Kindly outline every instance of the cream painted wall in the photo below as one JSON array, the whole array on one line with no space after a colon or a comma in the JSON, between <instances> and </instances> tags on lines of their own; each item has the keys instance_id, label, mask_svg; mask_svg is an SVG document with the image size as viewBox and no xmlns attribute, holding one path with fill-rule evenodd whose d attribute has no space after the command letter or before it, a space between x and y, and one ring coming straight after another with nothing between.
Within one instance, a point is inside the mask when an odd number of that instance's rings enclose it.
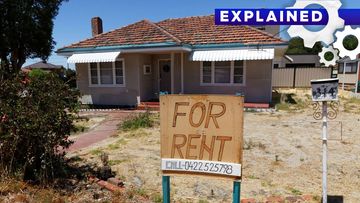
<instances>
[{"instance_id":1,"label":"cream painted wall","mask_svg":"<svg viewBox=\"0 0 360 203\"><path fill-rule=\"evenodd\" d=\"M145 101L157 98L159 90L158 70L158 63L159 59L170 59L170 54L122 54L118 57L124 58L125 64L126 87L89 87L88 70L88 64L76 64L76 68L78 75L77 85L82 94L89 96L94 104L107 105L128 105L133 106L137 104L137 96L141 96L141 101ZM272 64L272 60L252 61L246 61L246 82L245 86L200 86L200 62L189 61L189 53L184 53L184 93L189 94L228 94L233 95L237 93L241 93L245 95L245 102L252 102L267 103L271 102L271 84ZM181 53L174 53L174 93L177 94L181 92ZM143 70L143 65L152 65L152 74L148 75L144 75Z\"/></svg>"},{"instance_id":2,"label":"cream painted wall","mask_svg":"<svg viewBox=\"0 0 360 203\"><path fill-rule=\"evenodd\" d=\"M252 61L246 61L246 82L245 86L200 86L200 62L189 61L189 55L185 53L184 72L184 90L185 94L228 94L233 95L237 93L241 93L245 95L245 101L248 102L267 103L271 102L271 84L272 64L272 60Z\"/></svg>"},{"instance_id":3,"label":"cream painted wall","mask_svg":"<svg viewBox=\"0 0 360 203\"><path fill-rule=\"evenodd\" d=\"M88 64L82 63L76 64L77 78L77 85L82 95L91 98L92 104L105 105L118 105L135 106L137 103L137 98L140 94L139 87L139 61L142 61L139 54L127 54L125 55L120 55L119 58L124 58L125 66L125 87L89 87Z\"/></svg>"}]
</instances>

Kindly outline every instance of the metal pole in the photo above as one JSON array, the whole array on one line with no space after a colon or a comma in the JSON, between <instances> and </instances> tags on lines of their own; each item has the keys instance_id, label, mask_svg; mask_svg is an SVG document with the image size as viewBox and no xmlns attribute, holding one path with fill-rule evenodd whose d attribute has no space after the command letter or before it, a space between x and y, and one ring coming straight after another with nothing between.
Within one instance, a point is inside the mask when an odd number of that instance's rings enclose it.
<instances>
[{"instance_id":1,"label":"metal pole","mask_svg":"<svg viewBox=\"0 0 360 203\"><path fill-rule=\"evenodd\" d=\"M162 181L163 197L163 203L170 203L170 176L162 176Z\"/></svg>"},{"instance_id":2,"label":"metal pole","mask_svg":"<svg viewBox=\"0 0 360 203\"><path fill-rule=\"evenodd\" d=\"M343 72L342 85L342 90L346 89L345 88L345 80L346 78L345 79L346 75L345 77L346 72L345 74L346 66L347 65L346 62L344 62Z\"/></svg>"},{"instance_id":3,"label":"metal pole","mask_svg":"<svg viewBox=\"0 0 360 203\"><path fill-rule=\"evenodd\" d=\"M358 92L358 88L359 78L359 64L360 64L358 60L356 64L357 65L357 69L355 70L357 70L356 75L356 79L355 90L355 94L359 93Z\"/></svg>"},{"instance_id":4,"label":"metal pole","mask_svg":"<svg viewBox=\"0 0 360 203\"><path fill-rule=\"evenodd\" d=\"M323 203L327 203L327 102L325 101L323 101L322 110L322 116L323 120L322 129L322 142L323 148L322 167L322 179L323 183L322 184L322 189L323 195L322 193L323 199Z\"/></svg>"},{"instance_id":5,"label":"metal pole","mask_svg":"<svg viewBox=\"0 0 360 203\"><path fill-rule=\"evenodd\" d=\"M241 181L235 180L233 183L233 203L240 203L240 199L241 185Z\"/></svg>"}]
</instances>

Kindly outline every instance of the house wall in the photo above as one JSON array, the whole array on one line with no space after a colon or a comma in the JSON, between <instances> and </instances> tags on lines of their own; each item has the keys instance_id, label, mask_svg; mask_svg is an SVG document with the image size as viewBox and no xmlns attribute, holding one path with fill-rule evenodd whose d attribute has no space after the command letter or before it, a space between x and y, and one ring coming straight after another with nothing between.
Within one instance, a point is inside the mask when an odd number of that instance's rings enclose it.
<instances>
[{"instance_id":1,"label":"house wall","mask_svg":"<svg viewBox=\"0 0 360 203\"><path fill-rule=\"evenodd\" d=\"M137 98L140 94L139 81L140 62L146 61L146 58L139 54L121 54L118 58L124 58L125 68L125 87L89 87L88 63L84 63L76 64L77 78L77 85L81 93L88 102L89 103L100 105L127 105L133 106L137 104Z\"/></svg>"},{"instance_id":2,"label":"house wall","mask_svg":"<svg viewBox=\"0 0 360 203\"><path fill-rule=\"evenodd\" d=\"M228 94L233 95L237 93L241 93L245 95L245 101L250 102L267 103L271 102L271 84L272 64L272 60L250 61L246 61L246 69L245 78L246 76L245 86L204 86L200 85L200 62L189 61L189 54L184 54L184 94Z\"/></svg>"},{"instance_id":3,"label":"house wall","mask_svg":"<svg viewBox=\"0 0 360 203\"><path fill-rule=\"evenodd\" d=\"M339 83L352 84L356 84L357 80L357 76L358 78L357 74L346 73L344 77L344 74L343 73L339 73L338 75L339 81Z\"/></svg>"},{"instance_id":4,"label":"house wall","mask_svg":"<svg viewBox=\"0 0 360 203\"><path fill-rule=\"evenodd\" d=\"M137 104L137 97L140 96L141 101L145 101L158 98L159 86L159 69L158 65L159 59L170 59L172 54L122 54L118 57L123 58L125 63L125 87L89 87L88 64L76 64L76 68L78 76L77 85L82 94L91 101L90 103L101 105L129 105L133 106ZM271 102L271 88L272 60L250 61L246 61L245 82L245 86L204 86L200 85L200 62L189 61L189 54L184 52L184 94L228 94L233 95L237 93L242 93L245 97L245 102L250 102L267 103ZM174 53L174 66L172 70L174 71L174 94L181 93L181 53ZM148 75L144 75L143 70L143 66L150 64L152 67L152 74Z\"/></svg>"}]
</instances>

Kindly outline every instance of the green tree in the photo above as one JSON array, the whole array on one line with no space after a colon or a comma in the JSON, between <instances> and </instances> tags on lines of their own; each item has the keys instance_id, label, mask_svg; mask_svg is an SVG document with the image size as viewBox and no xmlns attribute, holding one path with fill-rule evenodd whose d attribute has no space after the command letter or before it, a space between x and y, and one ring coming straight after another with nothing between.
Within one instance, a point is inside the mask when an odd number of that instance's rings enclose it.
<instances>
[{"instance_id":1,"label":"green tree","mask_svg":"<svg viewBox=\"0 0 360 203\"><path fill-rule=\"evenodd\" d=\"M63 149L66 149L72 143L68 138L71 131L75 130L73 122L78 105L78 99L79 93L73 90L59 78L57 74L42 72L41 70L37 70L28 77L19 75L11 80L5 80L0 82L0 173L9 175L20 174L26 180L32 180L46 182L58 176L64 159Z\"/></svg>"},{"instance_id":2,"label":"green tree","mask_svg":"<svg viewBox=\"0 0 360 203\"><path fill-rule=\"evenodd\" d=\"M0 0L0 59L1 63L0 72L0 80L8 78L15 77L19 72L22 66L25 62L27 58L40 58L46 61L54 47L55 43L52 37L53 25L53 20L58 13L59 7L64 0Z\"/></svg>"},{"instance_id":3,"label":"green tree","mask_svg":"<svg viewBox=\"0 0 360 203\"><path fill-rule=\"evenodd\" d=\"M71 88L75 88L77 87L76 82L76 71L72 69L68 68L64 69L62 71L61 77L64 82L68 84Z\"/></svg>"},{"instance_id":4,"label":"green tree","mask_svg":"<svg viewBox=\"0 0 360 203\"><path fill-rule=\"evenodd\" d=\"M296 37L297 38L292 38L289 42L288 48L286 52L286 54L291 55L300 54L298 55L305 54L315 54L315 55L321 52L323 45L322 47L321 42L317 42L314 46L315 47L311 48L304 47L304 42L302 38Z\"/></svg>"}]
</instances>

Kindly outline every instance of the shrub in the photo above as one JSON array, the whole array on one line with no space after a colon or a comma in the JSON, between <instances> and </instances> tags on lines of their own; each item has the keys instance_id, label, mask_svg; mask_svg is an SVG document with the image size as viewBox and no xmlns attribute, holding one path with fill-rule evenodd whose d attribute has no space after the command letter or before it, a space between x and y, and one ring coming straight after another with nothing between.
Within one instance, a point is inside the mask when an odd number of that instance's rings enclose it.
<instances>
[{"instance_id":1,"label":"shrub","mask_svg":"<svg viewBox=\"0 0 360 203\"><path fill-rule=\"evenodd\" d=\"M141 128L148 128L153 126L153 122L151 118L151 116L149 112L144 112L146 113L140 113L134 116L129 116L131 117L126 118L120 126L121 129L125 131L131 130L135 130Z\"/></svg>"},{"instance_id":2,"label":"shrub","mask_svg":"<svg viewBox=\"0 0 360 203\"><path fill-rule=\"evenodd\" d=\"M65 154L62 150L69 147L72 142L67 139L74 127L73 122L78 105L78 99L79 93L70 89L68 85L64 84L57 76L53 74L36 72L36 74L31 74L27 77L21 75L13 79L0 81L0 169L2 174L9 175L20 174L23 179L36 181L47 182L59 175Z\"/></svg>"}]
</instances>

